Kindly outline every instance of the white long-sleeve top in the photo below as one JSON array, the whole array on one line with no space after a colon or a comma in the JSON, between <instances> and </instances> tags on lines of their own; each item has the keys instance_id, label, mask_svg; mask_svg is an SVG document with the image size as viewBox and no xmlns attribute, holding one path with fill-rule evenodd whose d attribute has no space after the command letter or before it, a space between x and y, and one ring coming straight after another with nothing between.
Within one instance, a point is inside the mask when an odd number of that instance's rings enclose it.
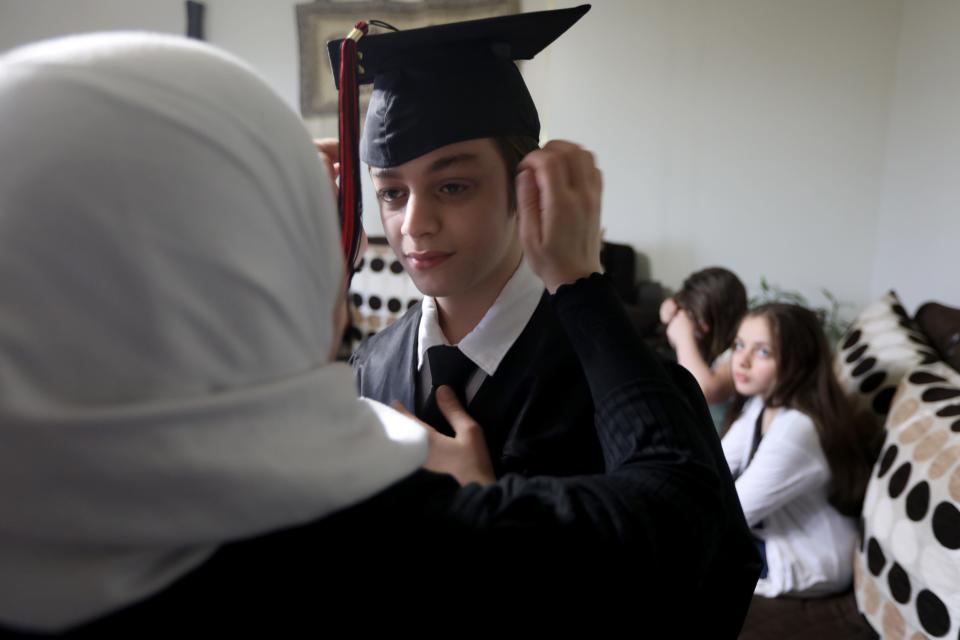
<instances>
[{"instance_id":1,"label":"white long-sleeve top","mask_svg":"<svg viewBox=\"0 0 960 640\"><path fill-rule=\"evenodd\" d=\"M737 491L748 523L755 535L765 541L769 575L758 582L755 593L769 597L784 595L805 596L825 595L847 589L852 578L852 560L857 534L854 520L839 513L827 502L831 475L814 423L808 416L796 410L782 408L774 418L751 460L756 423L763 408L762 398L755 397L750 399L722 441L723 450L736 482Z\"/></svg>"}]
</instances>

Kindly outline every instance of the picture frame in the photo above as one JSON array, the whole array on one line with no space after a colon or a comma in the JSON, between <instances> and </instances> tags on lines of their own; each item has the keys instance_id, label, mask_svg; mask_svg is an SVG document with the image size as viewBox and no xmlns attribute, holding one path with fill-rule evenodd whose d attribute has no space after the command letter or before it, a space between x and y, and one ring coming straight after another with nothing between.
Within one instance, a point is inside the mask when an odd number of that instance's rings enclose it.
<instances>
[{"instance_id":1,"label":"picture frame","mask_svg":"<svg viewBox=\"0 0 960 640\"><path fill-rule=\"evenodd\" d=\"M326 49L327 42L345 37L359 20L377 19L402 30L453 22L491 17L520 12L519 0L330 0L317 1L296 5L296 12L300 67L300 109L302 117L309 119L336 116L338 112L338 95ZM361 118L364 114L371 90L370 85L361 86L360 97ZM370 33L381 33L387 30L371 25Z\"/></svg>"}]
</instances>

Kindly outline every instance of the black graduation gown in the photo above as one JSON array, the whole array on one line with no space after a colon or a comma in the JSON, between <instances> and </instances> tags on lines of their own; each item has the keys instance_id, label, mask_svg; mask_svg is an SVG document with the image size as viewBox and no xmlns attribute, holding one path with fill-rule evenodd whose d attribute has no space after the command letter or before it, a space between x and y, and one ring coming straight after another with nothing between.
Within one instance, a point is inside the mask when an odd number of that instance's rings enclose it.
<instances>
[{"instance_id":1,"label":"black graduation gown","mask_svg":"<svg viewBox=\"0 0 960 640\"><path fill-rule=\"evenodd\" d=\"M590 623L594 632L627 628L636 637L736 638L745 616L760 570L759 557L751 537L706 404L694 378L678 365L660 361L636 335L609 282L596 275L562 288L550 300L584 368L597 409L596 426L607 468L606 473L565 478L507 475L491 486L460 486L449 476L419 471L368 500L326 518L249 540L225 543L210 560L153 597L70 632L71 637L136 637L195 633L251 635L269 627L270 637L321 635L347 623L351 632L366 628L450 635L462 629L515 633L570 629L573 623ZM1 637L20 637L8 629Z\"/></svg>"},{"instance_id":2,"label":"black graduation gown","mask_svg":"<svg viewBox=\"0 0 960 640\"><path fill-rule=\"evenodd\" d=\"M531 318L500 364L494 376L486 378L466 409L482 427L497 477L513 472L528 476L539 475L564 476L602 472L603 459L594 422L594 405L583 369L549 301L549 296L545 291ZM419 303L392 325L364 342L352 358L361 395L387 404L399 399L410 412L415 412L418 389L417 354L418 330L422 313Z\"/></svg>"}]
</instances>

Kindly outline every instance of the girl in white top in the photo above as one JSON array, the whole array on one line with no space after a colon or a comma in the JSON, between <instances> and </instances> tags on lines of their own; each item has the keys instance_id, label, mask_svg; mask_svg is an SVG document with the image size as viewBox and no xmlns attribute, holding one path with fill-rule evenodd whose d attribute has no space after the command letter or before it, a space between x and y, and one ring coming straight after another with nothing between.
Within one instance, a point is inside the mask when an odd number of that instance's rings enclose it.
<instances>
[{"instance_id":1,"label":"girl in white top","mask_svg":"<svg viewBox=\"0 0 960 640\"><path fill-rule=\"evenodd\" d=\"M872 460L872 439L861 420L855 419L837 382L831 366L831 352L816 314L797 305L771 304L754 309L742 320L733 346L732 371L737 394L727 422L733 421L722 442L745 515L766 563L755 593L769 598L783 595L813 597L844 591L852 579L852 558L857 535L854 516L859 512Z\"/></svg>"}]
</instances>

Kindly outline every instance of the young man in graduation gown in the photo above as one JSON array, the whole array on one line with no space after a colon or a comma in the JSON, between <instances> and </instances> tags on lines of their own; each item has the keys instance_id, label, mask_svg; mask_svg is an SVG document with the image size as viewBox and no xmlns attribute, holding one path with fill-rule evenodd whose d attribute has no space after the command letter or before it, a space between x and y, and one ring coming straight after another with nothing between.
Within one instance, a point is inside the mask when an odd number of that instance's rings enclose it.
<instances>
[{"instance_id":1,"label":"young man in graduation gown","mask_svg":"<svg viewBox=\"0 0 960 640\"><path fill-rule=\"evenodd\" d=\"M360 158L369 165L387 238L396 255L425 298L397 322L366 341L352 358L361 395L387 403L396 400L447 436L453 433L436 406L435 389L441 384L450 385L484 429L497 477L513 471L526 475L573 475L603 471L603 461L594 424L594 407L581 366L552 309L543 285L524 261L517 231L515 179L519 160L538 147L540 127L537 111L513 59L531 58L574 24L590 8L586 7L526 14L361 37L358 44L362 68L360 82L374 83L360 146ZM339 64L339 43L330 43L335 70Z\"/></svg>"}]
</instances>

